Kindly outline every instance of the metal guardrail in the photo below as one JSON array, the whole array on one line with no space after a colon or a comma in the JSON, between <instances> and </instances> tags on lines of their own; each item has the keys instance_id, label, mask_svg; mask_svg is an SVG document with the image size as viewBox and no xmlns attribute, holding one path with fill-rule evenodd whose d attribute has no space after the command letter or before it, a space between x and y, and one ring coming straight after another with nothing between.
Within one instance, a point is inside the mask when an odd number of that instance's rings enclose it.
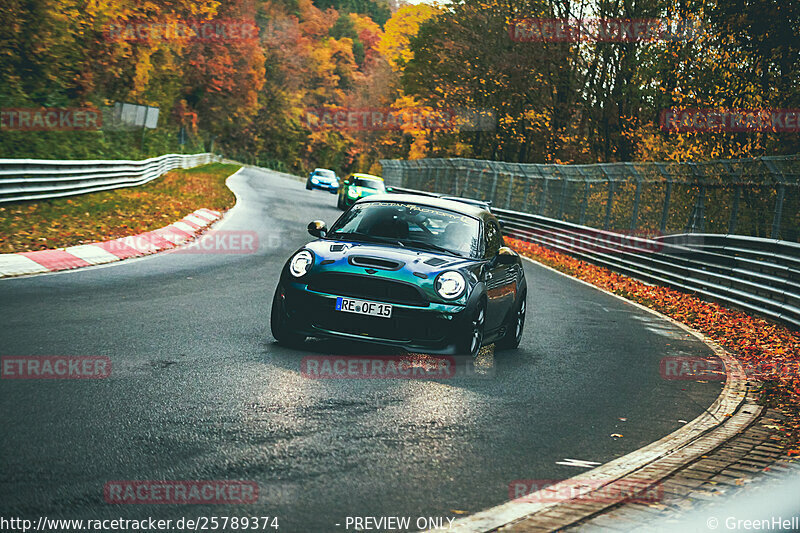
<instances>
[{"instance_id":1,"label":"metal guardrail","mask_svg":"<svg viewBox=\"0 0 800 533\"><path fill-rule=\"evenodd\" d=\"M141 185L153 180L167 172L176 168L190 168L215 161L218 157L209 153L188 155L170 154L139 161L117 160L51 160L29 159L0 159L0 203L61 197Z\"/></svg>"},{"instance_id":2,"label":"metal guardrail","mask_svg":"<svg viewBox=\"0 0 800 533\"><path fill-rule=\"evenodd\" d=\"M492 207L492 211L503 224L505 235L541 245L644 281L668 286L781 321L796 329L800 329L800 243L735 235L715 234L678 234L654 239L602 230L532 214ZM393 192L404 192L438 196L436 193L393 187Z\"/></svg>"},{"instance_id":3,"label":"metal guardrail","mask_svg":"<svg viewBox=\"0 0 800 533\"><path fill-rule=\"evenodd\" d=\"M525 164L460 158L407 160L380 160L387 185L487 200L498 207L607 230L622 231L641 229L669 234L689 232L748 235L800 242L800 155L697 162L652 162L575 165L555 164Z\"/></svg>"}]
</instances>

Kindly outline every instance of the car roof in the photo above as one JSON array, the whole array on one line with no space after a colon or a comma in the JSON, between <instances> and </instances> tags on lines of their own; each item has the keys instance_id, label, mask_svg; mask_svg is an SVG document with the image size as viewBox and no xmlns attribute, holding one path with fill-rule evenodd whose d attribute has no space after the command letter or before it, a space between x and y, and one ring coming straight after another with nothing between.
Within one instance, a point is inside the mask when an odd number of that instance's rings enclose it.
<instances>
[{"instance_id":1,"label":"car roof","mask_svg":"<svg viewBox=\"0 0 800 533\"><path fill-rule=\"evenodd\" d=\"M451 196L440 196L441 199L449 200L478 206L487 210L490 211L491 202L487 201L461 197Z\"/></svg>"},{"instance_id":2,"label":"car roof","mask_svg":"<svg viewBox=\"0 0 800 533\"><path fill-rule=\"evenodd\" d=\"M333 170L325 168L315 168L314 172L321 171L326 171L336 173Z\"/></svg>"},{"instance_id":3,"label":"car roof","mask_svg":"<svg viewBox=\"0 0 800 533\"><path fill-rule=\"evenodd\" d=\"M378 201L400 203L409 203L413 204L439 208L453 211L477 218L481 218L492 213L475 205L457 201L443 199L436 197L412 194L376 194L361 199L357 203L366 203Z\"/></svg>"},{"instance_id":4,"label":"car roof","mask_svg":"<svg viewBox=\"0 0 800 533\"><path fill-rule=\"evenodd\" d=\"M383 177L375 176L370 174L362 173L353 173L352 176L355 177L371 179L380 180L378 181L383 181Z\"/></svg>"}]
</instances>

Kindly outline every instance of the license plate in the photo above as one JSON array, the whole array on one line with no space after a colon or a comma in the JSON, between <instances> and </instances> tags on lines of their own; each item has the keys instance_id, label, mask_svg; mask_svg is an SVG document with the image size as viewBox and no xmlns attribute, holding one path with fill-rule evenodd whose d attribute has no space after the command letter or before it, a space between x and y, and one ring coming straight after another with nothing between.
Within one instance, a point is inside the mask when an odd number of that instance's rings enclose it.
<instances>
[{"instance_id":1,"label":"license plate","mask_svg":"<svg viewBox=\"0 0 800 533\"><path fill-rule=\"evenodd\" d=\"M338 297L336 303L336 310L353 313L384 318L390 318L392 313L392 305L340 297Z\"/></svg>"}]
</instances>

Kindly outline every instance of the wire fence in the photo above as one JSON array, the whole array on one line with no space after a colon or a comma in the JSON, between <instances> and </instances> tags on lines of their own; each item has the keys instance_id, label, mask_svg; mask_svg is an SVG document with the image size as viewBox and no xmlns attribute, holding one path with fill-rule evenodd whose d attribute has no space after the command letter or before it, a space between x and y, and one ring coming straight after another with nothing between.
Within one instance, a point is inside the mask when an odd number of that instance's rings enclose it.
<instances>
[{"instance_id":1,"label":"wire fence","mask_svg":"<svg viewBox=\"0 0 800 533\"><path fill-rule=\"evenodd\" d=\"M381 160L386 185L473 198L490 201L493 206L547 217L610 231L632 231L645 234L710 233L744 235L800 242L800 154L794 155L692 163L688 162L608 163L585 165L525 164L455 158L447 159Z\"/></svg>"}]
</instances>

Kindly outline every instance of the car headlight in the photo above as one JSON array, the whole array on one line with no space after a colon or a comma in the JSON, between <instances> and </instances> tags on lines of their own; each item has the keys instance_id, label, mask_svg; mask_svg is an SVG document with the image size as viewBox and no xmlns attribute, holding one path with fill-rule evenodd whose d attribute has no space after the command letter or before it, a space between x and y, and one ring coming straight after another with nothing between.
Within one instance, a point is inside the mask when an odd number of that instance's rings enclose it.
<instances>
[{"instance_id":1,"label":"car headlight","mask_svg":"<svg viewBox=\"0 0 800 533\"><path fill-rule=\"evenodd\" d=\"M319 182L318 178L314 177L312 179L311 177L311 182L317 184Z\"/></svg>"},{"instance_id":2,"label":"car headlight","mask_svg":"<svg viewBox=\"0 0 800 533\"><path fill-rule=\"evenodd\" d=\"M348 196L352 197L353 198L357 197L359 193L355 188L349 188L348 191Z\"/></svg>"},{"instance_id":3,"label":"car headlight","mask_svg":"<svg viewBox=\"0 0 800 533\"><path fill-rule=\"evenodd\" d=\"M454 299L462 295L466 288L466 281L463 275L455 271L447 271L438 276L435 283L435 287L438 294L445 299Z\"/></svg>"},{"instance_id":4,"label":"car headlight","mask_svg":"<svg viewBox=\"0 0 800 533\"><path fill-rule=\"evenodd\" d=\"M289 266L289 270L292 275L297 278L301 277L307 273L313 263L314 259L312 253L307 250L302 250L294 255L290 261Z\"/></svg>"}]
</instances>

